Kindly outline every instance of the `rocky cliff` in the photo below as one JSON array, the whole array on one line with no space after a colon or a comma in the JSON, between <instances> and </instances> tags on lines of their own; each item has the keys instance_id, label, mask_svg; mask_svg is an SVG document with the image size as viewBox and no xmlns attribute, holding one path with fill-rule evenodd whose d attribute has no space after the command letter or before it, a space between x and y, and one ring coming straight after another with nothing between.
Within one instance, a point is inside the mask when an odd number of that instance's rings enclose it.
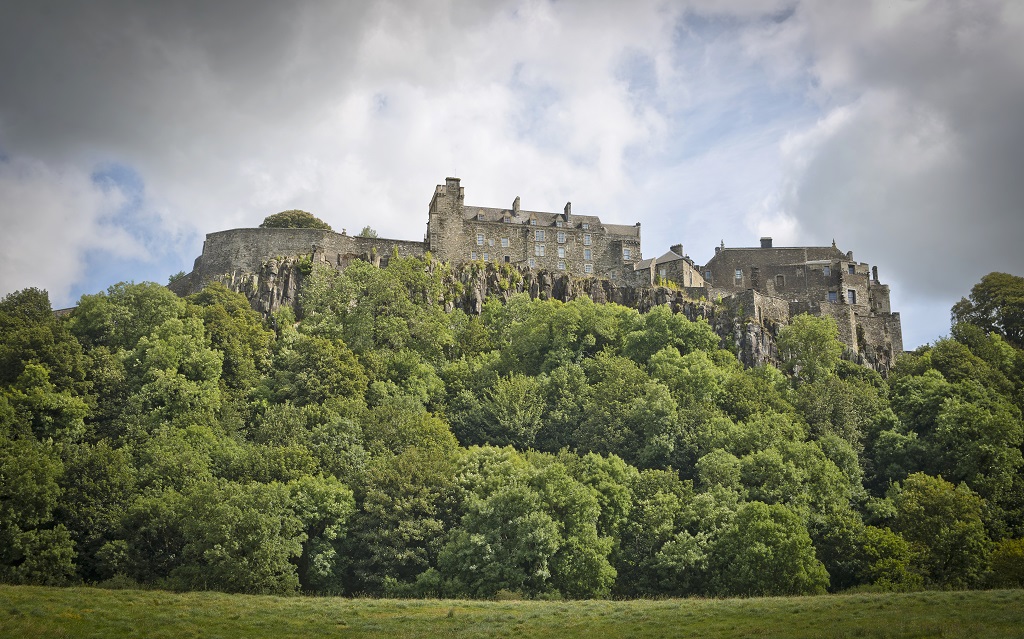
<instances>
[{"instance_id":1,"label":"rocky cliff","mask_svg":"<svg viewBox=\"0 0 1024 639\"><path fill-rule=\"evenodd\" d=\"M492 264L481 266L477 263L458 266L452 269L449 283L452 293L448 297L448 311L457 308L471 314L480 314L484 302L490 295L506 302L511 296L525 293L534 299L551 299L566 301L586 297L597 303L616 303L645 312L656 306L665 305L693 321L704 318L722 338L722 345L736 353L741 362L748 366L779 363L775 339L780 324L771 320L759 321L744 316L742 305L728 299L718 303L693 297L686 291L660 287L617 286L605 279L571 277L565 274L533 269L516 269L521 278L504 277L497 266ZM213 278L229 288L246 296L255 310L267 316L283 307L294 305L304 276L310 269L310 257L283 257L267 260L256 272L240 269Z\"/></svg>"}]
</instances>

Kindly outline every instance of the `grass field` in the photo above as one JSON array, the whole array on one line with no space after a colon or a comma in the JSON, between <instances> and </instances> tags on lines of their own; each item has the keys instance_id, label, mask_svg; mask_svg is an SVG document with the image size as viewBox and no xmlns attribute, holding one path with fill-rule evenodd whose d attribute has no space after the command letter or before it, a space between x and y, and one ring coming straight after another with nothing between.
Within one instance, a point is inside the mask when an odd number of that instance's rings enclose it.
<instances>
[{"instance_id":1,"label":"grass field","mask_svg":"<svg viewBox=\"0 0 1024 639\"><path fill-rule=\"evenodd\" d=\"M574 602L401 600L252 596L215 593L171 593L159 591L116 591L88 588L0 587L0 637L164 637L245 638L326 637L533 637L605 639L613 637L955 637L1024 637L1024 591L928 592L905 594L863 594L763 599L599 601Z\"/></svg>"}]
</instances>

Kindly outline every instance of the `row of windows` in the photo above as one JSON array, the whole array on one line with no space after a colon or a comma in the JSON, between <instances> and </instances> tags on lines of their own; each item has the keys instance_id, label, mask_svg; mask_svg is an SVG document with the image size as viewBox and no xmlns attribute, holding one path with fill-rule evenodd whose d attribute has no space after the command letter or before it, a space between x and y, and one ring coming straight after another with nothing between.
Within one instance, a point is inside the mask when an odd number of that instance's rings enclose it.
<instances>
[{"instance_id":1,"label":"row of windows","mask_svg":"<svg viewBox=\"0 0 1024 639\"><path fill-rule=\"evenodd\" d=\"M546 236L543 228L538 228L534 233L534 242L544 242ZM560 230L554 235L559 244L565 244L565 230ZM593 243L590 233L584 233L583 238L583 242L584 246L589 246ZM483 246L484 239L482 231L476 234L476 246ZM502 238L502 246L508 249L509 243L509 238ZM495 240L487 240L488 246L495 246Z\"/></svg>"},{"instance_id":2,"label":"row of windows","mask_svg":"<svg viewBox=\"0 0 1024 639\"><path fill-rule=\"evenodd\" d=\"M545 244L534 244L535 256L545 256ZM483 233L478 233L476 240L477 246L483 246L485 242L485 238ZM557 249L559 258L566 258L566 248L560 245ZM584 251L584 260L589 261L592 259L592 250L587 247ZM623 248L623 259L627 260L631 259L631 248ZM509 248L509 238L501 238L501 248ZM493 240L487 240L489 247L494 245ZM472 254L472 259L477 259L475 250ZM542 234L542 231L537 232ZM590 243L585 241L585 244ZM484 253L485 257L488 254Z\"/></svg>"},{"instance_id":3,"label":"row of windows","mask_svg":"<svg viewBox=\"0 0 1024 639\"><path fill-rule=\"evenodd\" d=\"M503 223L512 223L512 217L506 214L503 218ZM556 227L561 228L565 226L565 223L561 220L556 220L555 225ZM476 219L479 221L486 221L486 216L482 213L478 214ZM585 222L580 224L583 230L589 230L589 223ZM533 226L537 226L537 220L534 219L529 220L529 225Z\"/></svg>"},{"instance_id":4,"label":"row of windows","mask_svg":"<svg viewBox=\"0 0 1024 639\"><path fill-rule=\"evenodd\" d=\"M850 304L857 304L857 299L856 290L852 289L847 289L847 302ZM833 303L838 302L838 291L828 291L828 301Z\"/></svg>"},{"instance_id":5,"label":"row of windows","mask_svg":"<svg viewBox=\"0 0 1024 639\"><path fill-rule=\"evenodd\" d=\"M736 283L740 283L742 280L742 269L735 269L735 277ZM824 266L822 272L824 276L831 276L831 268L828 266ZM784 285L784 276L780 275L776 275L777 285ZM848 274L855 274L855 266L851 264L848 267ZM706 279L711 280L711 270L706 270Z\"/></svg>"}]
</instances>

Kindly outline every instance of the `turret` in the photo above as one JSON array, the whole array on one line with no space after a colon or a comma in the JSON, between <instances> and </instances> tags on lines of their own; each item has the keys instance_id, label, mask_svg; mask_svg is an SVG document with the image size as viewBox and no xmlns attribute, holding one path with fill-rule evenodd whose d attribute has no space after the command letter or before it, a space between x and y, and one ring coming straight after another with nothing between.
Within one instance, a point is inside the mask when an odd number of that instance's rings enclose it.
<instances>
[{"instance_id":1,"label":"turret","mask_svg":"<svg viewBox=\"0 0 1024 639\"><path fill-rule=\"evenodd\" d=\"M460 257L458 253L463 232L464 202L464 189L460 184L460 178L447 177L444 185L438 185L430 203L428 217L428 248L435 257L442 260L451 260Z\"/></svg>"}]
</instances>

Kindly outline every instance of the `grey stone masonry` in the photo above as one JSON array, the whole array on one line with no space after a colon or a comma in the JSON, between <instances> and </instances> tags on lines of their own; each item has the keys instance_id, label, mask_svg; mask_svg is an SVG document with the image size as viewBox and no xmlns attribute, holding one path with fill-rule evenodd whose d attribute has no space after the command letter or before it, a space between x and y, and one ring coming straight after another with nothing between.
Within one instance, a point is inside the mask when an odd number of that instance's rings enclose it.
<instances>
[{"instance_id":1,"label":"grey stone masonry","mask_svg":"<svg viewBox=\"0 0 1024 639\"><path fill-rule=\"evenodd\" d=\"M561 213L523 210L518 195L509 209L465 205L465 191L458 178L447 178L445 184L437 186L429 206L427 244L431 254L439 259L455 263L481 261L544 269L580 277L594 276L625 282L633 282L636 264L642 260L639 222L632 226L603 223L598 216L573 214L568 202Z\"/></svg>"},{"instance_id":2,"label":"grey stone masonry","mask_svg":"<svg viewBox=\"0 0 1024 639\"><path fill-rule=\"evenodd\" d=\"M643 292L672 290L674 298L725 303L739 320L733 337L752 348L750 360L772 359L770 334L802 312L835 319L849 357L885 372L903 350L900 315L891 311L889 287L879 281L877 268L854 260L852 252L843 253L833 243L831 247L774 247L770 237L762 237L758 248L718 248L706 266L696 265L677 243L657 258L642 258L640 225L605 224L598 216L573 213L570 202L559 213L524 210L517 195L508 209L467 205L460 178L451 177L435 187L428 209L427 232L423 242L354 236L320 229L235 229L208 234L192 272L169 285L179 296L197 292L213 280L245 293L255 308L265 314L294 303L305 265L322 262L342 270L355 259L384 266L392 255L434 258L458 266L475 264L490 270L505 264L527 273L536 273L541 297L547 278L570 290L581 286L591 291L617 290L616 299L659 299ZM766 331L741 329L742 321L762 326Z\"/></svg>"},{"instance_id":3,"label":"grey stone masonry","mask_svg":"<svg viewBox=\"0 0 1024 639\"><path fill-rule=\"evenodd\" d=\"M759 321L763 313L784 324L793 316L803 313L832 318L836 321L841 339L856 357L868 351L872 359L893 362L903 350L900 315L891 311L889 287L879 281L877 268L854 260L852 251L844 253L833 244L829 247L773 247L771 238L761 238L761 246L750 248L716 248L715 254L705 266L701 267L711 298L736 296L748 291L756 293L748 309ZM788 309L783 310L779 303L784 302Z\"/></svg>"}]
</instances>

